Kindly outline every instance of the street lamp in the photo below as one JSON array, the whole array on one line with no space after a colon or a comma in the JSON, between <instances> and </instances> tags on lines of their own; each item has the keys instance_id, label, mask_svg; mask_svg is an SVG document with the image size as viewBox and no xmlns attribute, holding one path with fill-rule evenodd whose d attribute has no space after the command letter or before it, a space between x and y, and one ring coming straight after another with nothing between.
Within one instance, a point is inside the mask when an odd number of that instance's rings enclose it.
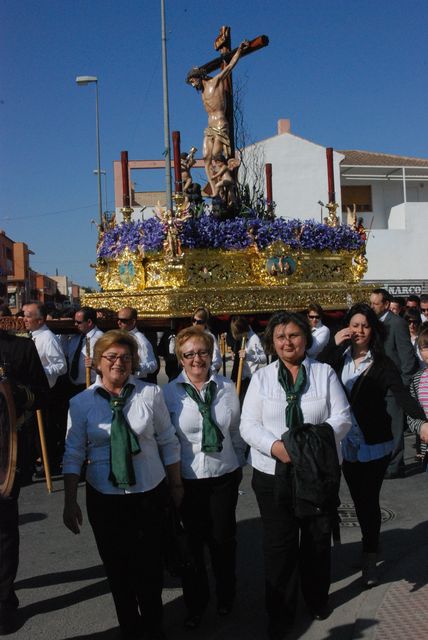
<instances>
[{"instance_id":1,"label":"street lamp","mask_svg":"<svg viewBox=\"0 0 428 640\"><path fill-rule=\"evenodd\" d=\"M101 226L103 221L102 216L102 205L101 182L101 171L100 148L99 121L99 109L98 86L98 81L97 77L91 76L76 76L76 83L81 86L84 86L95 82L96 90L96 134L97 156L97 171L98 193L98 198L99 220Z\"/></svg>"},{"instance_id":2,"label":"street lamp","mask_svg":"<svg viewBox=\"0 0 428 640\"><path fill-rule=\"evenodd\" d=\"M104 196L105 198L106 207L105 205L105 211L108 211L108 203L107 184L107 175L106 170L102 170L101 168L101 175L104 175L104 184L105 190L104 188L105 194ZM98 170L96 169L94 170L93 171L94 175L96 175L98 174Z\"/></svg>"}]
</instances>

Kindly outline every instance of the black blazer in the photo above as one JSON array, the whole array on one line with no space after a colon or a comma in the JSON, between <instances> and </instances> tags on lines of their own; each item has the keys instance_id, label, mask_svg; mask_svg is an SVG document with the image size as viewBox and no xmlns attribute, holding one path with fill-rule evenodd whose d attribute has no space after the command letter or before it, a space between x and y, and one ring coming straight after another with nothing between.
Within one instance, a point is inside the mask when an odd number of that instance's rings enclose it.
<instances>
[{"instance_id":1,"label":"black blazer","mask_svg":"<svg viewBox=\"0 0 428 640\"><path fill-rule=\"evenodd\" d=\"M10 383L16 406L17 416L21 415L25 409L32 408L38 408L43 406L49 389L48 381L46 376L34 343L31 339L16 336L0 330L0 365L3 371ZM25 388L28 388L34 396L34 401L31 407L28 406L28 397Z\"/></svg>"},{"instance_id":2,"label":"black blazer","mask_svg":"<svg viewBox=\"0 0 428 640\"><path fill-rule=\"evenodd\" d=\"M391 417L387 410L386 396L392 394L407 414L414 418L424 418L424 413L419 404L410 394L402 382L399 371L392 360L387 356L382 356L375 361L367 371L359 376L352 389L351 394L347 394L353 412L367 444L371 445L388 441L393 438L391 428ZM347 344L339 346L330 343L317 358L321 361L332 365L340 380L344 364L344 352L347 348Z\"/></svg>"},{"instance_id":3,"label":"black blazer","mask_svg":"<svg viewBox=\"0 0 428 640\"><path fill-rule=\"evenodd\" d=\"M418 369L419 365L415 351L410 340L410 336L408 326L404 319L388 311L383 322L385 330L385 337L384 344L385 354L394 362L400 373L404 384L409 387L412 376Z\"/></svg>"}]
</instances>

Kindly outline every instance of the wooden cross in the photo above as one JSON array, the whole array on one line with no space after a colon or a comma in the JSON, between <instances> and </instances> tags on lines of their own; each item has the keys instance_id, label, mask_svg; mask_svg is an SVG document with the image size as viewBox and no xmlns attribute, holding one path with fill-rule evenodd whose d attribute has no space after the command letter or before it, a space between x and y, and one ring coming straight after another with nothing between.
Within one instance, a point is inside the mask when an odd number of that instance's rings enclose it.
<instances>
[{"instance_id":1,"label":"wooden cross","mask_svg":"<svg viewBox=\"0 0 428 640\"><path fill-rule=\"evenodd\" d=\"M230 27L222 26L219 35L216 39L214 45L215 50L221 52L220 56L204 64L199 67L208 74L227 65L238 49L231 49L231 42ZM226 115L229 126L229 133L231 148L231 157L234 157L235 153L234 125L233 110L233 95L232 74L223 80L226 94ZM241 53L241 58L255 52L269 44L269 38L265 35L261 35L248 42L247 46Z\"/></svg>"}]
</instances>

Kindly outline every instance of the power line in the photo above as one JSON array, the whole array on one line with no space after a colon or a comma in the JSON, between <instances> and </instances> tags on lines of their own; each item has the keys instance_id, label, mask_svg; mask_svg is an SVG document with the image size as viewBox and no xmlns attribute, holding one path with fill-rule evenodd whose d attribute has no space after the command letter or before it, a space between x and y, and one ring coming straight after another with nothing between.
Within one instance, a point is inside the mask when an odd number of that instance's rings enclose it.
<instances>
[{"instance_id":1,"label":"power line","mask_svg":"<svg viewBox=\"0 0 428 640\"><path fill-rule=\"evenodd\" d=\"M97 205L95 202L94 204L68 209L42 213L38 214L21 216L8 216L0 217L0 220L9 221L19 220L26 219L56 215L60 215L65 213L69 213L85 209L90 209L96 207Z\"/></svg>"}]
</instances>

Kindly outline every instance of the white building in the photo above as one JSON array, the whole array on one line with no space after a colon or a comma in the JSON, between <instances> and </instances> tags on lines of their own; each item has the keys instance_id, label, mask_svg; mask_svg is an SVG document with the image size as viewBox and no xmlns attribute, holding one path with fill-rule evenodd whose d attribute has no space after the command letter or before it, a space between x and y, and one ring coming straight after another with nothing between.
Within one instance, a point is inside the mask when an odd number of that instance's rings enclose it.
<instances>
[{"instance_id":1,"label":"white building","mask_svg":"<svg viewBox=\"0 0 428 640\"><path fill-rule=\"evenodd\" d=\"M415 158L355 150L333 151L334 182L338 214L344 223L348 222L347 208L355 204L358 217L362 217L368 232L367 254L369 267L365 280L377 282L397 295L428 292L428 253L424 246L428 233L428 158ZM262 164L272 163L272 175L273 199L276 204L276 215L286 218L314 219L321 222L328 213L321 203L328 203L328 184L326 147L292 134L289 120L281 119L278 123L278 134L247 147L244 152L244 160L255 153ZM152 205L160 198L158 193L149 192L142 194L134 194L135 220L153 215ZM122 219L120 209L122 198L121 167L118 160L114 165L116 211L118 221ZM164 167L165 161L135 161L129 161L129 169L150 169ZM203 167L203 162L199 159L195 167ZM142 204L148 206L142 214ZM140 202L136 196L144 197Z\"/></svg>"},{"instance_id":2,"label":"white building","mask_svg":"<svg viewBox=\"0 0 428 640\"><path fill-rule=\"evenodd\" d=\"M363 218L369 237L367 245L368 269L365 280L380 282L398 296L413 293L428 292L428 254L425 250L425 242L428 235L428 159L406 157L362 151L334 151L333 158L336 200L339 205L338 216L342 211L342 222L347 222L347 205L351 208L355 203L358 216ZM244 153L260 153L265 163L272 163L272 186L277 215L288 218L312 218L319 221L326 215L326 209L320 209L319 201L326 203L328 199L326 148L291 133L288 120L280 120L278 124L278 134L247 148Z\"/></svg>"}]
</instances>

